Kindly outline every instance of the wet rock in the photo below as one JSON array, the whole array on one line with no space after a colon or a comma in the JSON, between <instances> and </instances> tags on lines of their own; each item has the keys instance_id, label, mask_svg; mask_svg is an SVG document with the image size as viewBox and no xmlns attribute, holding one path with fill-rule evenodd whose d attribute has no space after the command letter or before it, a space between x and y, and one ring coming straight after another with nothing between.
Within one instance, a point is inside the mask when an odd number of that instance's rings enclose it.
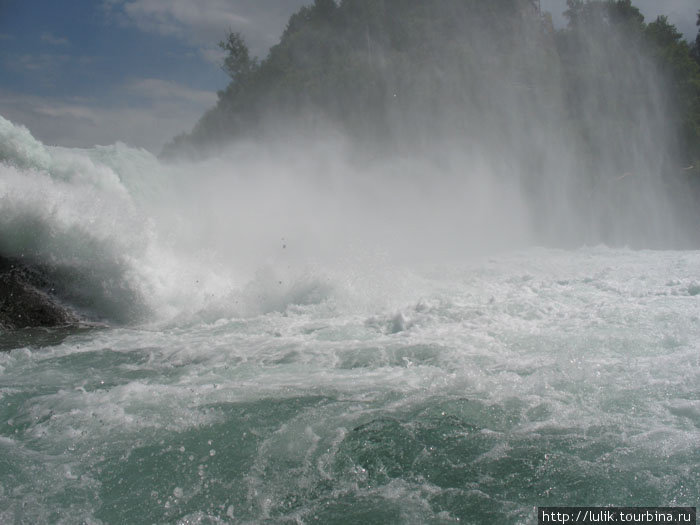
<instances>
[{"instance_id":1,"label":"wet rock","mask_svg":"<svg viewBox=\"0 0 700 525\"><path fill-rule=\"evenodd\" d=\"M78 322L78 317L69 309L60 303L52 293L50 284L40 269L24 264L20 261L0 257L0 329L9 330L23 328L64 326Z\"/></svg>"}]
</instances>

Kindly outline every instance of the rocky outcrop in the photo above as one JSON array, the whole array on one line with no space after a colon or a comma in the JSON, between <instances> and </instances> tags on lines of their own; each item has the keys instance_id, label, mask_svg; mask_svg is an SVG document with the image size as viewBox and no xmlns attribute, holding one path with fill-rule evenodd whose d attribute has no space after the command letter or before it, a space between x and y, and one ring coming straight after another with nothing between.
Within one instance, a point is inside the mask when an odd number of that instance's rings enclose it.
<instances>
[{"instance_id":1,"label":"rocky outcrop","mask_svg":"<svg viewBox=\"0 0 700 525\"><path fill-rule=\"evenodd\" d=\"M79 318L71 311L59 302L52 292L51 286L43 273L37 268L24 264L20 261L0 257L0 329L8 330L33 327L54 327L77 323Z\"/></svg>"}]
</instances>

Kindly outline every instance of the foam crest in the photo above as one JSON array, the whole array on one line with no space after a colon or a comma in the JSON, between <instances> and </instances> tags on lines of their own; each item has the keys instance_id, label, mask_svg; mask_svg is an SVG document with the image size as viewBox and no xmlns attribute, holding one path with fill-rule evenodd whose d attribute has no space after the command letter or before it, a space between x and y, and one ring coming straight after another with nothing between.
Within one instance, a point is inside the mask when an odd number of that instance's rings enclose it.
<instances>
[{"instance_id":1,"label":"foam crest","mask_svg":"<svg viewBox=\"0 0 700 525\"><path fill-rule=\"evenodd\" d=\"M138 260L145 252L152 236L147 218L138 207L117 172L108 165L94 160L89 151L47 147L34 140L25 128L14 126L3 119L0 123L3 145L0 184L0 255L41 267L46 271L62 296L77 307L90 310L92 315L123 321L137 313L126 311L132 306L138 311L142 284L136 270Z\"/></svg>"}]
</instances>

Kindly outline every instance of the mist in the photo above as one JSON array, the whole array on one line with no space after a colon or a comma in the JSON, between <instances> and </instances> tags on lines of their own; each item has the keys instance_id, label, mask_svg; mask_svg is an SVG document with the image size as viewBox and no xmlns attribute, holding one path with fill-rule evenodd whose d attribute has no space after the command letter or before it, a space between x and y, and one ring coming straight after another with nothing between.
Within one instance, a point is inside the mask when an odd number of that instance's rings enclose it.
<instances>
[{"instance_id":1,"label":"mist","mask_svg":"<svg viewBox=\"0 0 700 525\"><path fill-rule=\"evenodd\" d=\"M273 49L252 80L241 73L189 137L182 137L166 149L166 156L181 157L192 150L213 152L230 166L231 180L248 177L265 187L260 206L283 195L276 208L282 218L315 210L307 225L338 226L338 234L328 238L362 237L369 242L381 231L386 250L421 254L472 251L498 246L608 244L658 248L688 245L695 240L694 217L688 218L679 157L679 137L674 124L677 112L667 78L654 61L647 44L631 28L589 25L560 36L529 1L491 3L488 7L470 3L447 2L429 6L407 5L400 21L392 20L392 9L353 1L329 8L350 21L327 23L341 33L327 38L322 20L324 3L299 15L311 29L292 18L280 45ZM299 69L298 80L276 70L284 59ZM256 153L240 159L241 139ZM338 43L334 49L313 46L325 38ZM205 168L217 178L222 170Z\"/></svg>"},{"instance_id":2,"label":"mist","mask_svg":"<svg viewBox=\"0 0 700 525\"><path fill-rule=\"evenodd\" d=\"M47 266L68 301L109 320L131 322L149 313L162 321L209 311L208 316L253 313L300 300L299 294L326 294L326 281L350 283L357 268L385 268L378 275L405 265L451 261L537 246L572 248L602 244L638 248L679 248L697 243L697 208L680 171L674 101L669 98L668 80L652 59L646 42L623 24L614 28L592 23L560 35L530 1L410 3L397 19L393 4L319 2L291 18L280 43L261 64L233 63L233 82L190 134L174 140L161 158L121 145L83 150L48 147L38 142L25 130L4 120L2 156L9 174L4 181L2 255ZM335 48L316 45L326 37L337 43ZM297 68L291 77L283 66L290 63ZM268 307L255 303L262 294Z\"/></svg>"}]
</instances>

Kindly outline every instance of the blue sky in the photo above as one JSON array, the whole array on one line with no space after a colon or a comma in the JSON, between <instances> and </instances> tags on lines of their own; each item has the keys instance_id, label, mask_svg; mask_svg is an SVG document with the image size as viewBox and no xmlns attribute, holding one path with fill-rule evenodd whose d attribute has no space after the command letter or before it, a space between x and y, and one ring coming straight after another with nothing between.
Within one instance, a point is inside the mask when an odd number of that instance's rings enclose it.
<instances>
[{"instance_id":1,"label":"blue sky","mask_svg":"<svg viewBox=\"0 0 700 525\"><path fill-rule=\"evenodd\" d=\"M47 143L75 147L112 143L118 140L156 152L174 135L190 129L205 110L216 102L216 90L224 88L227 80L219 67L221 56L216 46L230 28L243 34L254 54L264 57L269 46L277 42L290 14L312 0L0 0L0 115L27 126L37 138ZM635 0L649 21L662 12L689 38L694 37L696 13L700 6L699 0ZM562 23L560 14L565 8L565 0L541 0L543 9L553 11L555 22Z\"/></svg>"}]
</instances>

